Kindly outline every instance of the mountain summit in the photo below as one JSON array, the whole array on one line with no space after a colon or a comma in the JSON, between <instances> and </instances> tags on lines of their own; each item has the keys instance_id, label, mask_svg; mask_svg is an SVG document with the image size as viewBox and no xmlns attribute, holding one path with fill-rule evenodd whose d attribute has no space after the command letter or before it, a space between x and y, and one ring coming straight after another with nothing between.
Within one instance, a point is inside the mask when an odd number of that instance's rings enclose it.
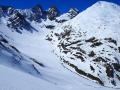
<instances>
[{"instance_id":1,"label":"mountain summit","mask_svg":"<svg viewBox=\"0 0 120 90\"><path fill-rule=\"evenodd\" d=\"M56 45L56 52L57 54L60 58L64 66L73 72L74 72L86 78L88 78L104 86L111 87L119 87L120 83L120 35L119 37L120 31L120 8L117 4L109 3L104 1L100 1L95 4L76 16L76 17L70 20L65 23L60 27L59 27L54 31L52 33L52 42L55 47Z\"/></svg>"}]
</instances>

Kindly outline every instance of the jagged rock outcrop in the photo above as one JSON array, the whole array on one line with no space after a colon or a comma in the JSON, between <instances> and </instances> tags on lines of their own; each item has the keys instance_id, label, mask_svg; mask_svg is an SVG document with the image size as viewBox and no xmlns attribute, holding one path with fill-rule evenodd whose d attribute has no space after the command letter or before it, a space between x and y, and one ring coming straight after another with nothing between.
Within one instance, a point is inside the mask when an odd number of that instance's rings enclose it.
<instances>
[{"instance_id":1,"label":"jagged rock outcrop","mask_svg":"<svg viewBox=\"0 0 120 90\"><path fill-rule=\"evenodd\" d=\"M0 6L0 16L6 17L7 16L11 15L15 9L13 7L9 6Z\"/></svg>"},{"instance_id":2,"label":"jagged rock outcrop","mask_svg":"<svg viewBox=\"0 0 120 90\"><path fill-rule=\"evenodd\" d=\"M45 13L41 6L39 5L37 5L33 7L32 10L33 13L31 18L35 21L38 22L42 21L40 20L44 18L45 18Z\"/></svg>"},{"instance_id":3,"label":"jagged rock outcrop","mask_svg":"<svg viewBox=\"0 0 120 90\"><path fill-rule=\"evenodd\" d=\"M30 25L31 24L27 22L23 15L22 15L17 11L15 10L11 16L10 14L10 17L8 19L7 26L16 30L17 32L22 33L21 30L25 29L31 32L33 32L33 30L36 30Z\"/></svg>"},{"instance_id":4,"label":"jagged rock outcrop","mask_svg":"<svg viewBox=\"0 0 120 90\"><path fill-rule=\"evenodd\" d=\"M55 19L57 21L55 22L61 23L65 22L71 19L72 19L79 14L79 11L75 8L71 8L68 12L60 16Z\"/></svg>"},{"instance_id":5,"label":"jagged rock outcrop","mask_svg":"<svg viewBox=\"0 0 120 90\"><path fill-rule=\"evenodd\" d=\"M58 9L56 8L58 7L53 6L50 8L49 9L47 12L47 17L51 20L55 20L56 17L59 16L60 13Z\"/></svg>"},{"instance_id":6,"label":"jagged rock outcrop","mask_svg":"<svg viewBox=\"0 0 120 90\"><path fill-rule=\"evenodd\" d=\"M69 17L72 19L73 18L79 14L79 10L75 8L71 8L68 12L69 13Z\"/></svg>"}]
</instances>

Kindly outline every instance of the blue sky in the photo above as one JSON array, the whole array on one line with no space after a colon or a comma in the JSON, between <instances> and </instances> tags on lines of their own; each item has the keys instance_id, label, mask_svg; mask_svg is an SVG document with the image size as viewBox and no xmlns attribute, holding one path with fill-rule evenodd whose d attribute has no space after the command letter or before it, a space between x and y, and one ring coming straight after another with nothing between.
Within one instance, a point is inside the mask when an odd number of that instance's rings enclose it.
<instances>
[{"instance_id":1,"label":"blue sky","mask_svg":"<svg viewBox=\"0 0 120 90\"><path fill-rule=\"evenodd\" d=\"M68 8L73 8L71 7L76 8L77 8L81 11L85 9L93 4L98 1L100 0L0 0L0 5L8 5L18 8L28 8L32 7L37 4L39 3L44 9L46 9L53 5L56 5L59 9L61 12L66 12L70 9ZM104 0L107 1L112 2L120 5L120 0Z\"/></svg>"}]
</instances>

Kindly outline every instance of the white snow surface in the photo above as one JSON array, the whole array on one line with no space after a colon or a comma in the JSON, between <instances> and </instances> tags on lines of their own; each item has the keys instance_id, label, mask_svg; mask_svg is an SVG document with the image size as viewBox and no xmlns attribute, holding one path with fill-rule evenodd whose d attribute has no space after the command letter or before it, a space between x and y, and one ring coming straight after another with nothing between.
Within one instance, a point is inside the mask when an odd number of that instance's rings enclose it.
<instances>
[{"instance_id":1,"label":"white snow surface","mask_svg":"<svg viewBox=\"0 0 120 90\"><path fill-rule=\"evenodd\" d=\"M120 54L118 48L120 45L120 8L118 5L111 3L103 1L99 1L89 8L81 13L71 20L70 20L66 22L55 30L48 36L51 37L52 37L52 42L55 49L56 54L61 58L66 68L70 69L71 71L79 73L77 71L77 70L81 70L94 76L99 78L103 83L104 81L104 85L108 87L114 87L111 82L113 81L111 80L115 80L116 84L115 88L119 88L120 83L118 78L117 80L116 75L115 78L109 78L109 76L107 73L106 65L110 64L111 65L115 63L119 63L120 62L119 57L120 59ZM95 61L95 62L93 61L99 58L97 57L102 58L108 60L106 64L105 65L104 61L99 63ZM106 38L113 39L116 43L117 44L107 41ZM89 54L92 50L95 54L95 56L89 56ZM93 46L91 45L94 45L94 42L100 43L100 45ZM94 39L93 43L89 41L87 41L93 38ZM119 74L116 70L114 76L117 72L118 76L120 73ZM93 68L93 70L90 69L91 65ZM116 61L115 58L118 58ZM80 61L80 59L82 60L84 61ZM112 45L112 49L111 47Z\"/></svg>"},{"instance_id":2,"label":"white snow surface","mask_svg":"<svg viewBox=\"0 0 120 90\"><path fill-rule=\"evenodd\" d=\"M31 33L26 30L23 30L21 35L12 29L7 27L5 19L3 18L0 23L0 35L1 35L7 40L8 40L9 44L2 43L10 49L8 50L4 49L0 47L0 90L116 90L116 88L111 88L105 87L93 82L93 81L80 76L75 73L72 72L62 65L59 56L63 56L62 55L59 51L56 46L57 45L59 41L57 41L56 37L53 37L54 41L56 41L53 45L49 42L46 40L46 36L50 34L52 30L45 28L44 24L45 25L55 25L55 28L53 32L61 33L63 29L62 28L67 25L72 25L72 28L74 28L75 32L79 32L80 28L83 30L86 29L89 35L87 35L81 38L87 38L87 39L93 36L93 35L97 37L98 38L103 38L111 36L116 40L119 40L118 45L120 45L119 35L120 31L119 32L120 24L120 9L118 6L111 3L105 2L102 1L97 3L91 7L84 11L78 15L73 19L66 22L62 24L59 24L54 21L49 21L48 19L45 23L44 21L41 23L31 22L31 24L34 28L38 30L38 32L35 32ZM17 57L21 56L23 57L22 66L18 65L18 67L11 64L14 56L13 52ZM108 31L105 31L105 29L103 34L101 34L102 30L97 30L98 26L95 24L99 23L104 23L107 25L100 28L102 28L106 27ZM37 62L41 63L45 66L43 67L40 66L29 58L33 58L38 61ZM10 45L15 46L20 52L20 54L10 47ZM36 68L40 73L41 74L36 74ZM31 65L32 65L36 66L35 67L34 69ZM104 21L104 18L107 18L106 21ZM75 62L75 64L80 64L77 62ZM113 27L108 27L110 26L115 26ZM86 48L88 51L89 52L88 48ZM85 67L84 64L83 67ZM105 12L100 12L103 11ZM68 19L66 16L65 17ZM88 17L90 18L85 18ZM90 23L85 23L88 22ZM78 66L81 67L83 66Z\"/></svg>"}]
</instances>

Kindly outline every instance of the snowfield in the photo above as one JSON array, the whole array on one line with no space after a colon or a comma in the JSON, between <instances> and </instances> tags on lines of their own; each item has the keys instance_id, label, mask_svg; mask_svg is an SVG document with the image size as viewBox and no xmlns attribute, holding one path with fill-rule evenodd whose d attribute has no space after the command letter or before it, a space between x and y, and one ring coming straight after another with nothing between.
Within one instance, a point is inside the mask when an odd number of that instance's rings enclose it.
<instances>
[{"instance_id":1,"label":"snowfield","mask_svg":"<svg viewBox=\"0 0 120 90\"><path fill-rule=\"evenodd\" d=\"M103 1L100 1L95 4L84 11L78 14L78 12L76 9L72 9L68 12L58 17L53 17L54 15L48 16L54 18L54 20L50 20L47 15L47 19L43 18L37 21L36 20L38 13L34 13L31 9L19 10L13 9L15 8L8 7L6 12L6 8L0 8L0 82L0 90L113 90L120 89L120 38L119 34L120 24L120 6L115 4ZM40 15L45 15L40 10L38 6ZM33 20L30 20L32 16Z\"/></svg>"}]
</instances>

